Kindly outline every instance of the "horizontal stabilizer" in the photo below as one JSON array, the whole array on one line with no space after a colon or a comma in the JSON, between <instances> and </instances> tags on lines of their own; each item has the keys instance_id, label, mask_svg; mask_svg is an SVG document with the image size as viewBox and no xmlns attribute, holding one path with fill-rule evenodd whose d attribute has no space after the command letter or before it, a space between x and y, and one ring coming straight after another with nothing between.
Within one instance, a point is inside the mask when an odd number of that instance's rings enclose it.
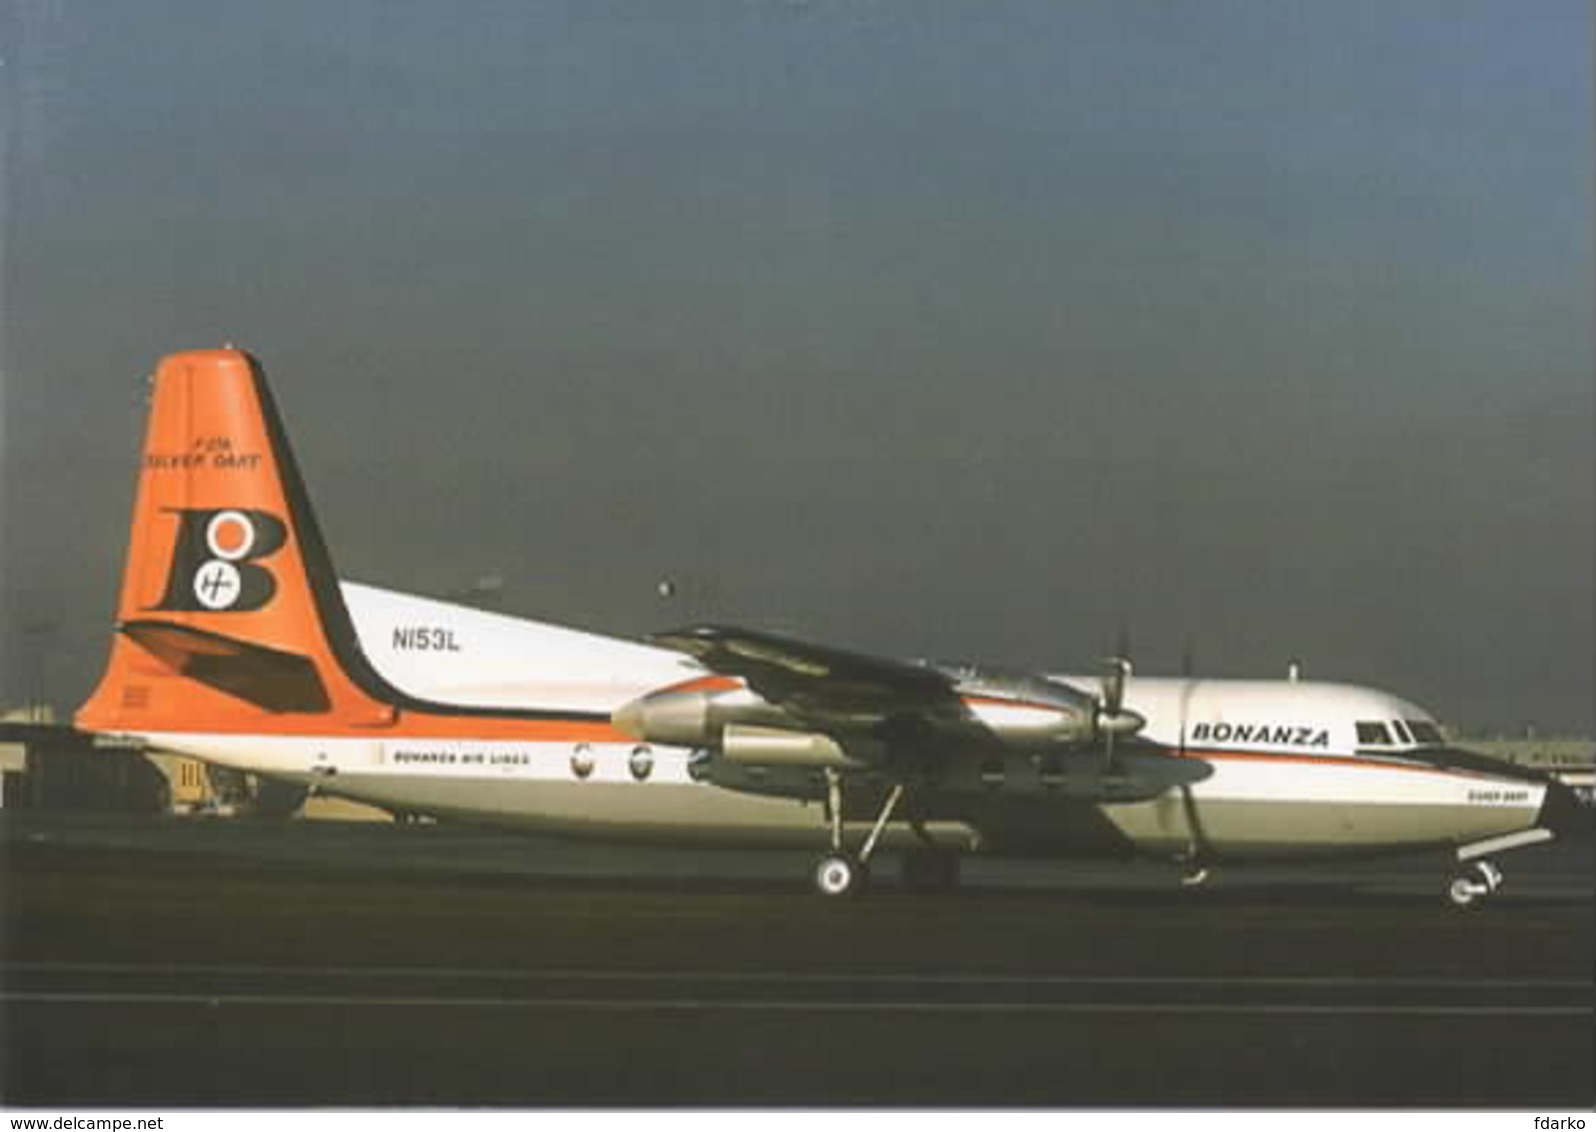
<instances>
[{"instance_id":1,"label":"horizontal stabilizer","mask_svg":"<svg viewBox=\"0 0 1596 1132\"><path fill-rule=\"evenodd\" d=\"M120 632L179 674L272 712L325 712L331 707L327 691L308 657L161 620L135 620L122 623Z\"/></svg>"}]
</instances>

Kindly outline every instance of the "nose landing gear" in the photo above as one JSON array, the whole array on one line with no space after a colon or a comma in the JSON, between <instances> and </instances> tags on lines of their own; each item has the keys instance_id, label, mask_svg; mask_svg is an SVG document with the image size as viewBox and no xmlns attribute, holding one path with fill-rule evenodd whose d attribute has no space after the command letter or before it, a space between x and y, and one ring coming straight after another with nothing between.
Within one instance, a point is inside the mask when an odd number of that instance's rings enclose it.
<instances>
[{"instance_id":1,"label":"nose landing gear","mask_svg":"<svg viewBox=\"0 0 1596 1132\"><path fill-rule=\"evenodd\" d=\"M1472 862L1469 870L1455 877L1447 888L1447 899L1454 907L1466 908L1495 893L1502 885L1504 877L1500 869L1490 860L1480 859Z\"/></svg>"},{"instance_id":2,"label":"nose landing gear","mask_svg":"<svg viewBox=\"0 0 1596 1132\"><path fill-rule=\"evenodd\" d=\"M1546 828L1535 827L1459 846L1456 859L1465 870L1450 882L1446 890L1446 899L1456 908L1469 907L1497 892L1503 884L1503 872L1488 856L1552 840L1555 835Z\"/></svg>"}]
</instances>

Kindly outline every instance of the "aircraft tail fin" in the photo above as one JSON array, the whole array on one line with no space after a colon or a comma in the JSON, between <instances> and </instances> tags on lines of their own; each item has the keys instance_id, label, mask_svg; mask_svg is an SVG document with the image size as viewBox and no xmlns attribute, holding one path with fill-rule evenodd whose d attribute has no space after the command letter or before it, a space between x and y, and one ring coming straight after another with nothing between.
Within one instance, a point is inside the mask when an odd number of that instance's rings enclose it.
<instances>
[{"instance_id":1,"label":"aircraft tail fin","mask_svg":"<svg viewBox=\"0 0 1596 1132\"><path fill-rule=\"evenodd\" d=\"M379 725L392 720L394 708L350 675L368 669L260 364L242 351L223 349L181 353L163 359L155 375L115 634L102 682L76 715L78 726L99 731L261 731L311 729L334 721L346 725Z\"/></svg>"}]
</instances>

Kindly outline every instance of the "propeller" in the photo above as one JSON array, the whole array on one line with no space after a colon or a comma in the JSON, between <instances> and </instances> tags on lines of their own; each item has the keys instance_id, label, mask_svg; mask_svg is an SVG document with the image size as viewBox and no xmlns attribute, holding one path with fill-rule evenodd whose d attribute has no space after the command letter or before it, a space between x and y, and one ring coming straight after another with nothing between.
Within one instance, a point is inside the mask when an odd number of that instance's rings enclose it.
<instances>
[{"instance_id":1,"label":"propeller","mask_svg":"<svg viewBox=\"0 0 1596 1132\"><path fill-rule=\"evenodd\" d=\"M1105 716L1113 717L1121 713L1126 679L1132 670L1131 662L1121 655L1104 659L1107 669L1102 680L1101 713Z\"/></svg>"},{"instance_id":2,"label":"propeller","mask_svg":"<svg viewBox=\"0 0 1596 1132\"><path fill-rule=\"evenodd\" d=\"M1134 735L1145 725L1146 719L1138 713L1124 708L1123 703L1126 681L1132 670L1131 662L1121 655L1106 659L1107 669L1102 679L1102 690L1095 709L1094 730L1103 741L1106 766L1112 767L1116 737Z\"/></svg>"}]
</instances>

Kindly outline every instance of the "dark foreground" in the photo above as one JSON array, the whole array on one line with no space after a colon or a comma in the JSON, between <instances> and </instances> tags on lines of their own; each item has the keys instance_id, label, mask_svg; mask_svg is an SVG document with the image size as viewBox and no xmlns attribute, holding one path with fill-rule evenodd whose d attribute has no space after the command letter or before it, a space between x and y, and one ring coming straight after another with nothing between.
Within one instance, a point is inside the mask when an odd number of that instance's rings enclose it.
<instances>
[{"instance_id":1,"label":"dark foreground","mask_svg":"<svg viewBox=\"0 0 1596 1132\"><path fill-rule=\"evenodd\" d=\"M1180 892L1167 870L978 865L957 896L907 896L886 883L863 899L829 904L803 890L803 858L782 854L694 854L562 844L422 827L252 828L233 823L22 823L13 816L3 828L3 1101L15 1105L481 1106L613 1105L1368 1106L1589 1108L1596 1097L1590 840L1504 856L1510 882L1494 905L1460 914L1438 899L1446 864L1435 859L1222 878L1214 889Z\"/></svg>"}]
</instances>

